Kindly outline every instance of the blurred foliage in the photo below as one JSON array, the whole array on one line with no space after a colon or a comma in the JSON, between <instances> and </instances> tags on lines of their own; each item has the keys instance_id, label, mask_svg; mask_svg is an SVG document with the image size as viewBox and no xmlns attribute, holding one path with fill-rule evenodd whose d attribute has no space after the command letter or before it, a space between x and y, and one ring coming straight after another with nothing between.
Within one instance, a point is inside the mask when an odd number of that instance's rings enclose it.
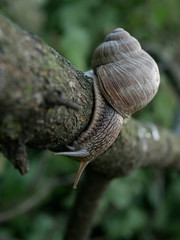
<instances>
[{"instance_id":1,"label":"blurred foliage","mask_svg":"<svg viewBox=\"0 0 180 240\"><path fill-rule=\"evenodd\" d=\"M150 50L154 47L167 56L173 66L180 64L179 52L180 28L180 1L158 0L82 0L0 0L0 9L14 21L29 31L39 35L81 70L87 70L90 66L93 49L103 40L104 36L115 28L120 26L126 29L139 39L143 46ZM0 154L0 222L4 216L8 219L0 224L0 240L11 240L23 239L31 240L59 240L63 239L63 235L68 216L76 194L72 189L72 184L77 166L76 162L63 158L53 157L47 152L42 152L28 149L28 154L31 161L29 173L25 176L21 177L6 160ZM152 169L134 171L130 176L112 181L101 202L94 225L94 229L90 238L108 240L154 240L158 239L169 240L180 240L180 211L179 207L180 201L180 177L178 172ZM179 106L179 97L176 90L172 85L172 81L162 69L161 74L161 84L159 92L153 101L144 109L134 116L145 121L150 121L172 129L176 110Z\"/></svg>"}]
</instances>

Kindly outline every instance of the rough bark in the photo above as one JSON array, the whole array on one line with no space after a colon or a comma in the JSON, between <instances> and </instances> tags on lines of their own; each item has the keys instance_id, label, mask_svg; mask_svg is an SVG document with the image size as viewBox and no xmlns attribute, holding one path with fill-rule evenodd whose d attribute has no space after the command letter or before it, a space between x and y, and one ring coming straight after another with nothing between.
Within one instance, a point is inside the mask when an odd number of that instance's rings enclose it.
<instances>
[{"instance_id":1,"label":"rough bark","mask_svg":"<svg viewBox=\"0 0 180 240\"><path fill-rule=\"evenodd\" d=\"M2 151L22 173L27 172L27 164L24 146L25 144L37 148L60 150L63 146L71 143L77 135L79 135L87 125L92 111L93 101L92 84L85 78L83 73L77 70L66 60L54 50L48 46L37 37L22 30L0 14L0 109L0 142ZM75 106L79 106L79 111L72 110Z\"/></svg>"}]
</instances>

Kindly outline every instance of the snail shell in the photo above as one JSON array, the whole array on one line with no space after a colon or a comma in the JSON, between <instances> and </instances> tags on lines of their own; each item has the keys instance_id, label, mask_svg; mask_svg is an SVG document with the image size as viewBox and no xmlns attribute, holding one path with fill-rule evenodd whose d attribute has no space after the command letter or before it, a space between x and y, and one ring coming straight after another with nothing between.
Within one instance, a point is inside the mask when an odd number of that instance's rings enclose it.
<instances>
[{"instance_id":1,"label":"snail shell","mask_svg":"<svg viewBox=\"0 0 180 240\"><path fill-rule=\"evenodd\" d=\"M157 92L159 86L160 80L159 71L156 63L149 54L146 53L141 47L140 43L126 31L121 28L117 28L111 33L106 37L104 42L98 46L93 55L92 60L92 66L94 71L98 78L99 83L101 92L113 108L123 117L128 117L135 112L139 110L143 107L150 102Z\"/></svg>"}]
</instances>

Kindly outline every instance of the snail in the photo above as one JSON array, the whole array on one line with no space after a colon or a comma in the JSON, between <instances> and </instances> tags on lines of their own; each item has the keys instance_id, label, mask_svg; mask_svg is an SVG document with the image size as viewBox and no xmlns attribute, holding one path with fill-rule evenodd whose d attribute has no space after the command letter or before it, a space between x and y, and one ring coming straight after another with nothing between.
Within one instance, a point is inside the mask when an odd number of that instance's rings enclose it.
<instances>
[{"instance_id":1,"label":"snail","mask_svg":"<svg viewBox=\"0 0 180 240\"><path fill-rule=\"evenodd\" d=\"M93 71L89 71L87 75L93 79L95 102L95 106L93 115L90 124L85 132L84 132L73 142L73 146L68 147L70 151L66 152L55 153L55 155L62 155L72 157L80 161L80 165L73 188L76 188L77 184L82 173L87 164L109 148L116 139L120 132L123 123L123 119L129 117L134 113L142 108L150 102L157 92L160 82L160 77L158 67L156 63L149 54L142 49L140 43L126 31L121 28L117 28L105 38L104 42L97 47L92 57L92 65Z\"/></svg>"}]
</instances>

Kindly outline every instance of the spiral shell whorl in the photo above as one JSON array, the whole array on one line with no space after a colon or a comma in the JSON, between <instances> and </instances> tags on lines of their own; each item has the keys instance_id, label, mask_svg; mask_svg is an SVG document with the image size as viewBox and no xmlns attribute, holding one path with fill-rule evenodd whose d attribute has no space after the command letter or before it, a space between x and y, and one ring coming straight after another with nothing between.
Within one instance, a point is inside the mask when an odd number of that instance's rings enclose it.
<instances>
[{"instance_id":1,"label":"spiral shell whorl","mask_svg":"<svg viewBox=\"0 0 180 240\"><path fill-rule=\"evenodd\" d=\"M92 58L92 63L93 69L96 74L98 78L101 92L109 103L113 106L116 111L120 113L124 117L129 117L129 116L143 107L152 100L158 89L160 80L159 73L157 65L153 59L142 49L138 41L127 32L120 28L118 28L106 37L105 40L95 51Z\"/></svg>"},{"instance_id":2,"label":"spiral shell whorl","mask_svg":"<svg viewBox=\"0 0 180 240\"><path fill-rule=\"evenodd\" d=\"M140 52L141 47L138 41L128 33L128 32L121 28L117 28L111 33L107 35L103 43L98 46L95 51L92 58L92 66L94 70L99 66L102 65L109 63L115 62L121 60L127 56L131 56L135 55L139 50Z\"/></svg>"}]
</instances>

